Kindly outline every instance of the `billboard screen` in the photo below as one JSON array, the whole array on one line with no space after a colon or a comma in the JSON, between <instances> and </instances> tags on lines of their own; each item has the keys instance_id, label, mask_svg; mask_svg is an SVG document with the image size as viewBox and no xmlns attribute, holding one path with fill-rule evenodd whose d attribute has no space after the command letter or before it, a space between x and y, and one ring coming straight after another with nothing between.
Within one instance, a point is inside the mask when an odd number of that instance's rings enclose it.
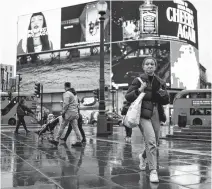
<instances>
[{"instance_id":1,"label":"billboard screen","mask_svg":"<svg viewBox=\"0 0 212 189\"><path fill-rule=\"evenodd\" d=\"M144 39L147 37L158 37L161 39L168 39L181 40L186 42L198 48L198 44L197 17L197 12L194 6L190 3L186 1L184 2L180 0L174 0L172 1L148 1L147 0L145 4L144 1L112 1L112 41L133 40Z\"/></svg>"},{"instance_id":2,"label":"billboard screen","mask_svg":"<svg viewBox=\"0 0 212 189\"><path fill-rule=\"evenodd\" d=\"M171 86L172 88L191 89L198 89L200 84L199 82L200 74L199 65L199 61L198 50L194 47L192 45L180 42L171 42ZM188 71L191 70L193 71Z\"/></svg>"},{"instance_id":3,"label":"billboard screen","mask_svg":"<svg viewBox=\"0 0 212 189\"><path fill-rule=\"evenodd\" d=\"M67 48L71 46L76 45L91 43L100 41L100 24L99 19L100 15L99 15L96 7L97 3L98 2L93 2L91 3L81 4L73 6L62 8L61 27L61 48ZM110 7L109 8L110 3L108 1L108 7L107 12L105 17L104 26L105 32L104 34L105 38L105 42L109 42L110 36L109 31L110 33L110 23L109 19Z\"/></svg>"},{"instance_id":4,"label":"billboard screen","mask_svg":"<svg viewBox=\"0 0 212 189\"><path fill-rule=\"evenodd\" d=\"M47 11L34 13L33 14L20 16L18 19L18 28L17 55L27 54L32 53L38 53L44 51L59 50L64 48L68 48L73 46L90 44L95 43L99 43L100 39L100 26L99 15L96 7L97 1L94 2L86 3ZM104 31L105 42L109 42L110 36L110 3L107 1L108 7L105 17L104 25L105 33Z\"/></svg>"},{"instance_id":5,"label":"billboard screen","mask_svg":"<svg viewBox=\"0 0 212 189\"><path fill-rule=\"evenodd\" d=\"M131 84L132 80L139 75L144 72L142 66L142 61L148 56L152 56L156 58L158 64L157 67L156 73L159 77L165 81L170 84L170 42L166 41L143 40L141 41L135 41L127 42L113 43L112 46L112 82L119 85L126 84Z\"/></svg>"},{"instance_id":6,"label":"billboard screen","mask_svg":"<svg viewBox=\"0 0 212 189\"><path fill-rule=\"evenodd\" d=\"M22 79L21 84L21 91L34 91L35 83L42 83L44 87L44 91L58 91L56 90L64 91L64 83L68 81L72 83L72 87L76 88L78 90L93 90L99 88L99 69L100 65L99 58L99 47L95 47L92 51L96 53L92 53L90 48L79 49L75 49L68 55L66 51L62 52L58 52L54 53L54 57L50 58L51 53L44 54L40 54L38 59L37 57L33 62L29 59L23 62L21 58L17 66L17 72L21 74ZM109 53L105 53L105 85L110 85L110 57Z\"/></svg>"},{"instance_id":7,"label":"billboard screen","mask_svg":"<svg viewBox=\"0 0 212 189\"><path fill-rule=\"evenodd\" d=\"M43 12L39 12L28 15L20 16L18 19L18 28L17 55L24 54L39 52L52 50L56 50L60 49L60 35L61 31L60 27L61 23L61 9L54 9L56 10L52 10Z\"/></svg>"}]
</instances>

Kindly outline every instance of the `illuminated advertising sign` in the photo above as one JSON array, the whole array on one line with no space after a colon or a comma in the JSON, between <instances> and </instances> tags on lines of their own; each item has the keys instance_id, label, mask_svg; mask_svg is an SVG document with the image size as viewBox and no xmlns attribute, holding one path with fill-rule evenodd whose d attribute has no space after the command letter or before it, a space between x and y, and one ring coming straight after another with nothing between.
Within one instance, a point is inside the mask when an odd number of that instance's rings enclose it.
<instances>
[{"instance_id":1,"label":"illuminated advertising sign","mask_svg":"<svg viewBox=\"0 0 212 189\"><path fill-rule=\"evenodd\" d=\"M204 105L202 106L206 105L211 106L211 101L209 100L192 100L192 104L193 106L197 106Z\"/></svg>"},{"instance_id":2,"label":"illuminated advertising sign","mask_svg":"<svg viewBox=\"0 0 212 189\"><path fill-rule=\"evenodd\" d=\"M39 52L45 51L56 50L60 49L60 36L61 30L60 32L61 16L61 9L55 9L55 10L33 13L34 14L20 16L18 19L18 38L17 51L17 55L24 54Z\"/></svg>"},{"instance_id":3,"label":"illuminated advertising sign","mask_svg":"<svg viewBox=\"0 0 212 189\"><path fill-rule=\"evenodd\" d=\"M188 43L198 48L198 44L197 17L197 12L193 5L186 1L177 0L169 1L156 1L147 0L143 1L112 1L112 41L133 40L144 39L147 37L158 37L162 39L167 39L180 40Z\"/></svg>"},{"instance_id":4,"label":"illuminated advertising sign","mask_svg":"<svg viewBox=\"0 0 212 189\"><path fill-rule=\"evenodd\" d=\"M198 50L194 47L192 45L180 42L171 41L171 57L170 61L171 65L171 86L172 88L191 89L198 89L200 84L200 82L199 77L200 79L199 61Z\"/></svg>"},{"instance_id":5,"label":"illuminated advertising sign","mask_svg":"<svg viewBox=\"0 0 212 189\"><path fill-rule=\"evenodd\" d=\"M112 82L121 86L124 84L128 85L132 83L133 79L143 73L142 63L145 58L149 56L153 56L157 61L157 68L155 73L162 79L170 86L171 81L170 80L170 42L166 41L143 40L141 41L132 41L116 43L112 43Z\"/></svg>"},{"instance_id":6,"label":"illuminated advertising sign","mask_svg":"<svg viewBox=\"0 0 212 189\"><path fill-rule=\"evenodd\" d=\"M100 15L98 13L96 5L97 5L97 1L92 2L61 8L63 9L57 9L20 16L18 19L18 34L17 51L17 55L22 55L32 53L37 53L45 51L59 50L65 48L82 45L98 43L100 42L100 23L99 19ZM105 16L104 27L104 32L105 42L109 42L110 38L110 3L108 2L108 8Z\"/></svg>"},{"instance_id":7,"label":"illuminated advertising sign","mask_svg":"<svg viewBox=\"0 0 212 189\"><path fill-rule=\"evenodd\" d=\"M78 5L62 8L61 27L61 48L67 48L72 46L75 45L85 44L99 42L100 40L100 23L99 19L100 15L98 13L96 5L97 5L97 2L92 2L90 3L80 4ZM110 8L108 2L108 9L106 13L104 24L105 33L105 42L109 42L110 37L109 36L110 29L109 24L110 24L109 19Z\"/></svg>"}]
</instances>

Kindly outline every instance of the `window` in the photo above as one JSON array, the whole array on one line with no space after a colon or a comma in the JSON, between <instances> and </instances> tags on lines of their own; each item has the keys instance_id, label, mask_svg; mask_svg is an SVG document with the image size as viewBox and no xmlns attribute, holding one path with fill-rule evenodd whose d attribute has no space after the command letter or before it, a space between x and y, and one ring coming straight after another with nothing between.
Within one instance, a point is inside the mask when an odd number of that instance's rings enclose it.
<instances>
[{"instance_id":1,"label":"window","mask_svg":"<svg viewBox=\"0 0 212 189\"><path fill-rule=\"evenodd\" d=\"M206 98L211 98L211 93L209 92L206 93Z\"/></svg>"},{"instance_id":2,"label":"window","mask_svg":"<svg viewBox=\"0 0 212 189\"><path fill-rule=\"evenodd\" d=\"M10 73L10 77L12 77L12 73Z\"/></svg>"},{"instance_id":3,"label":"window","mask_svg":"<svg viewBox=\"0 0 212 189\"><path fill-rule=\"evenodd\" d=\"M206 115L211 115L211 108L206 108L205 111L206 111Z\"/></svg>"},{"instance_id":4,"label":"window","mask_svg":"<svg viewBox=\"0 0 212 189\"><path fill-rule=\"evenodd\" d=\"M191 108L190 111L190 115L211 115L211 108Z\"/></svg>"},{"instance_id":5,"label":"window","mask_svg":"<svg viewBox=\"0 0 212 189\"><path fill-rule=\"evenodd\" d=\"M12 71L12 66L10 66L10 71Z\"/></svg>"},{"instance_id":6,"label":"window","mask_svg":"<svg viewBox=\"0 0 212 189\"><path fill-rule=\"evenodd\" d=\"M1 98L1 102L2 101L6 100L6 98L2 96Z\"/></svg>"}]
</instances>

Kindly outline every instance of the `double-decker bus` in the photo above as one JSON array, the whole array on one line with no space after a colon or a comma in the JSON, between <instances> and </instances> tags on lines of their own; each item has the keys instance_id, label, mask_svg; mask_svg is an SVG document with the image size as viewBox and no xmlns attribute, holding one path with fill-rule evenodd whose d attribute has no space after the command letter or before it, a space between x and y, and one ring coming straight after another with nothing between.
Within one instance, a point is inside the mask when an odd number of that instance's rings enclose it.
<instances>
[{"instance_id":1,"label":"double-decker bus","mask_svg":"<svg viewBox=\"0 0 212 189\"><path fill-rule=\"evenodd\" d=\"M173 104L174 111L173 114L173 118L174 124L180 126L180 127L184 127L187 125L194 125L211 126L211 90L209 89L199 89L197 90L184 90L178 93L175 98Z\"/></svg>"},{"instance_id":2,"label":"double-decker bus","mask_svg":"<svg viewBox=\"0 0 212 189\"><path fill-rule=\"evenodd\" d=\"M7 92L0 92L1 98L1 124L16 125L17 121L17 117L16 115L18 103L18 92L14 92L12 93L12 97L10 100ZM36 103L34 95L29 93L20 92L19 95L19 99L25 99L26 105L28 107L33 111L37 110L36 109ZM37 120L32 117L28 115L27 115L24 117L26 124L33 124L37 123Z\"/></svg>"}]
</instances>

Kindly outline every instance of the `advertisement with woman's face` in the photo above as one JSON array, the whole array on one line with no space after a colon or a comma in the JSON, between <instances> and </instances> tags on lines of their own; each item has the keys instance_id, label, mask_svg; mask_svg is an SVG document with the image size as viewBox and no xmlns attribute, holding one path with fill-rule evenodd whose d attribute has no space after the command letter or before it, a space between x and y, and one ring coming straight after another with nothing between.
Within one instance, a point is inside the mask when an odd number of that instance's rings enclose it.
<instances>
[{"instance_id":1,"label":"advertisement with woman's face","mask_svg":"<svg viewBox=\"0 0 212 189\"><path fill-rule=\"evenodd\" d=\"M44 13L40 12L34 13L33 14L20 16L18 19L18 28L17 55L32 53L40 52L44 51L55 50L60 49L60 31L61 13L61 9L54 9L56 10L45 11Z\"/></svg>"}]
</instances>

